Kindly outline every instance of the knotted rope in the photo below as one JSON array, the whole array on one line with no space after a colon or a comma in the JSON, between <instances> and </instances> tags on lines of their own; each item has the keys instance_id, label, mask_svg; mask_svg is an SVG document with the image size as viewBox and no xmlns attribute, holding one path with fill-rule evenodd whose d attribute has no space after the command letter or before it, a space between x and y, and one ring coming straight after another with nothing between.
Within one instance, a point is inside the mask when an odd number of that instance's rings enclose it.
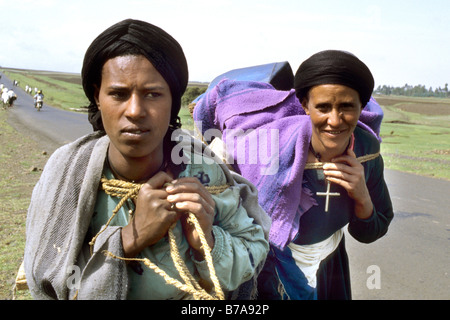
<instances>
[{"instance_id":1,"label":"knotted rope","mask_svg":"<svg viewBox=\"0 0 450 320\"><path fill-rule=\"evenodd\" d=\"M188 269L184 261L180 255L173 232L176 222L169 228L168 233L170 249L170 253L175 266L181 277L184 283L170 276L147 258L129 258L119 257L108 251L104 251L104 254L113 258L128 261L137 261L142 262L149 268L164 278L167 283L174 286L180 290L193 295L194 299L198 300L202 299L207 300L224 300L224 294L216 274L211 255L211 249L208 244L204 233L195 215L189 212L187 221L193 224L199 236L202 246L212 282L214 286L215 295L207 293L194 278ZM101 180L102 188L107 194L121 198L108 221L92 240L90 243L92 255L94 243L98 237L107 227L125 202L129 199L136 199L142 185L115 179L107 179L103 177ZM221 186L205 186L210 193L215 194L221 193L227 189L229 185Z\"/></svg>"},{"instance_id":2,"label":"knotted rope","mask_svg":"<svg viewBox=\"0 0 450 320\"><path fill-rule=\"evenodd\" d=\"M361 163L366 162L370 160L376 159L380 154L380 152L377 152L377 153L365 155L357 158L357 160ZM314 163L308 163L306 164L304 169L306 170L311 169L322 169L325 162L318 162Z\"/></svg>"}]
</instances>

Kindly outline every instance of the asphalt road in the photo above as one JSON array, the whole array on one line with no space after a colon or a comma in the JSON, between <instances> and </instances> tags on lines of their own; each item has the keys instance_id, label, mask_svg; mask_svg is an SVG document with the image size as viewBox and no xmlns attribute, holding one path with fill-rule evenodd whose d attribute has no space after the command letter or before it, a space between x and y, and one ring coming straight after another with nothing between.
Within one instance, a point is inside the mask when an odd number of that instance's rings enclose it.
<instances>
[{"instance_id":1,"label":"asphalt road","mask_svg":"<svg viewBox=\"0 0 450 320\"><path fill-rule=\"evenodd\" d=\"M34 107L33 96L26 93L20 87L13 87L11 80L2 74L1 82L8 88L12 88L18 97L14 104L14 107L9 110L10 116L8 120L16 129L29 135L39 143L46 151L51 153L58 147L69 142L73 141L87 133L92 132L92 128L85 113L70 112L49 106L45 102L45 92L43 92L44 96L44 106L39 112Z\"/></svg>"},{"instance_id":2,"label":"asphalt road","mask_svg":"<svg viewBox=\"0 0 450 320\"><path fill-rule=\"evenodd\" d=\"M357 242L347 234L346 237L351 269L353 299L397 299L446 300L450 299L450 252L449 248L450 240L450 219L449 212L450 182L391 170L385 170L385 177L391 196L394 208L394 218L386 235L374 243L364 244Z\"/></svg>"},{"instance_id":3,"label":"asphalt road","mask_svg":"<svg viewBox=\"0 0 450 320\"><path fill-rule=\"evenodd\" d=\"M449 275L450 257L449 245L450 241L450 221L449 212L450 182L386 169L385 176L394 206L395 215L388 232L384 237L371 244L358 243L346 233L346 241L350 262L353 299L379 299L383 300L399 299L450 300L450 279ZM19 131L33 136L40 145L51 153L59 146L92 131L85 114L64 111L45 105L39 113L33 106L32 97L17 87L18 100L10 111L9 121ZM3 76L1 80L7 87L13 87L10 81Z\"/></svg>"}]
</instances>

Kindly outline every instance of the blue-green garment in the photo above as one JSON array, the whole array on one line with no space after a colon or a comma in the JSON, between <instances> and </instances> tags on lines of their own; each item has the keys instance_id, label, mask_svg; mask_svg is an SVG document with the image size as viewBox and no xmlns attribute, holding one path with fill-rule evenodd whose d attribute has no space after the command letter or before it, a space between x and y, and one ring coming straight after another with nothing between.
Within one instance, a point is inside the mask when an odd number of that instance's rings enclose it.
<instances>
[{"instance_id":1,"label":"blue-green garment","mask_svg":"<svg viewBox=\"0 0 450 320\"><path fill-rule=\"evenodd\" d=\"M213 231L215 239L215 245L212 251L214 266L221 285L225 292L233 291L241 284L253 277L256 267L253 262L264 260L268 250L268 243L264 238L263 229L250 218L241 203L238 188L231 187L218 195L212 195L216 204ZM171 285L166 284L165 280L160 276L140 262L132 262L127 265L129 281L128 299L191 299L190 295L183 292ZM136 258L148 258L172 277L181 280L170 255L167 235L159 242L144 249ZM206 185L224 185L227 181L221 167L216 164L188 164L178 177L195 176ZM198 261L194 259L193 254L184 235L179 221L173 231L176 238L180 253L191 273L197 278L210 279L206 261ZM92 233L96 234L108 220L120 199L106 194L102 189L98 194L94 215L91 223ZM110 226L127 226L129 219L129 210L134 210L133 200L128 200L122 207L111 222ZM105 166L103 174L108 178L114 178L108 166Z\"/></svg>"}]
</instances>

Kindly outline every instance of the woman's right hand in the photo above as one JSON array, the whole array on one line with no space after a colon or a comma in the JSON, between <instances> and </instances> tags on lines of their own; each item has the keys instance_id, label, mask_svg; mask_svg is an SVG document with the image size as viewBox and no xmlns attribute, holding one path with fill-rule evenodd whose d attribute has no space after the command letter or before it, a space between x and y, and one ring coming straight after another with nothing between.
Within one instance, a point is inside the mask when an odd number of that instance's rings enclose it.
<instances>
[{"instance_id":1,"label":"woman's right hand","mask_svg":"<svg viewBox=\"0 0 450 320\"><path fill-rule=\"evenodd\" d=\"M146 247L157 242L166 235L170 226L180 218L180 213L171 208L171 204L167 200L168 194L164 188L164 184L172 181L173 179L167 172L160 171L141 186L135 205L135 210L133 218L128 225L122 228L122 241L125 257L129 258L134 257Z\"/></svg>"}]
</instances>

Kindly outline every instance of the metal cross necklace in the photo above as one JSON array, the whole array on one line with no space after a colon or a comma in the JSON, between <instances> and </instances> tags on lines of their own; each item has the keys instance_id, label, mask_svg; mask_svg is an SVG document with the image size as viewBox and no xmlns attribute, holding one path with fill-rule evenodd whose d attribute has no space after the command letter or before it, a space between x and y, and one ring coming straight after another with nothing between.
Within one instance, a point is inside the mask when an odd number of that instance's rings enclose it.
<instances>
[{"instance_id":1,"label":"metal cross necklace","mask_svg":"<svg viewBox=\"0 0 450 320\"><path fill-rule=\"evenodd\" d=\"M325 204L325 212L328 212L329 204L329 197L332 196L340 196L340 193L336 192L330 192L330 189L331 185L330 181L327 181L327 188L326 192L316 192L317 197L318 196L324 196L326 197ZM313 148L312 143L311 141L310 144L309 148L312 153L316 159L320 162L321 157L320 153L316 153ZM353 149L354 143L354 136L353 133L347 149L349 148Z\"/></svg>"}]
</instances>

